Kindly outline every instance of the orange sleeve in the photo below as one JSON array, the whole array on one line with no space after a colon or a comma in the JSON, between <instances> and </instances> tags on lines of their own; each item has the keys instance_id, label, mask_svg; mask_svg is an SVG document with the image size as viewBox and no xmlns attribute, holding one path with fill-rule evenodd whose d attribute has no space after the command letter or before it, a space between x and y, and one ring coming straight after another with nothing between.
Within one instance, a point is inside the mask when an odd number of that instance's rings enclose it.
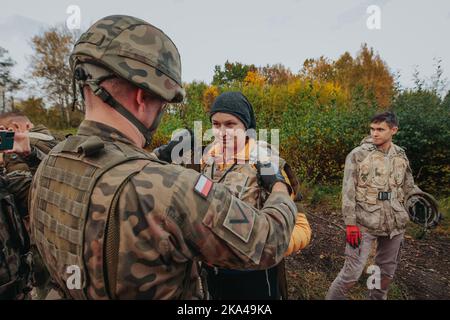
<instances>
[{"instance_id":1,"label":"orange sleeve","mask_svg":"<svg viewBox=\"0 0 450 320\"><path fill-rule=\"evenodd\" d=\"M299 250L303 249L310 243L311 235L311 229L308 221L304 213L298 213L296 219L296 223L292 232L290 242L287 251L285 252L285 256L288 256L299 251Z\"/></svg>"}]
</instances>

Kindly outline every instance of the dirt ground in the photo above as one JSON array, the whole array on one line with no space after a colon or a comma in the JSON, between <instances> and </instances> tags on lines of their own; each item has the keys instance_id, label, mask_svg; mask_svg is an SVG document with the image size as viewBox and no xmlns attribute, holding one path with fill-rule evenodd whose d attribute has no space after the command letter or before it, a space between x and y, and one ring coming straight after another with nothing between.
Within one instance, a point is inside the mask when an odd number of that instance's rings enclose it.
<instances>
[{"instance_id":1,"label":"dirt ground","mask_svg":"<svg viewBox=\"0 0 450 320\"><path fill-rule=\"evenodd\" d=\"M299 253L286 258L286 269L289 299L296 300L323 300L330 285L340 270L344 262L345 232L340 213L329 210L321 211L316 209L306 208L307 216L313 232L312 239L310 245ZM387 299L398 300L450 300L450 237L448 232L438 232L438 230L431 230L421 239L417 239L417 234L420 229L411 223L406 232L404 245L401 254L401 259ZM366 283L368 274L364 274L349 294L350 299L358 300L365 299L367 295ZM59 299L58 294L54 290L47 296L47 300ZM373 263L373 251L372 256L369 260L368 265Z\"/></svg>"},{"instance_id":2,"label":"dirt ground","mask_svg":"<svg viewBox=\"0 0 450 320\"><path fill-rule=\"evenodd\" d=\"M344 264L345 231L340 214L335 212L322 212L315 210L307 209L309 222L313 231L313 237L309 246L300 253L286 258L286 270L288 282L289 299L324 299L329 286ZM411 224L407 230L399 264L393 284L389 293L388 299L414 300L443 299L450 299L450 237L442 233L430 231L421 239L416 239L415 234L417 228ZM365 299L367 295L366 284L368 274L363 274L360 280L350 293L350 299ZM373 258L373 253L368 264Z\"/></svg>"}]
</instances>

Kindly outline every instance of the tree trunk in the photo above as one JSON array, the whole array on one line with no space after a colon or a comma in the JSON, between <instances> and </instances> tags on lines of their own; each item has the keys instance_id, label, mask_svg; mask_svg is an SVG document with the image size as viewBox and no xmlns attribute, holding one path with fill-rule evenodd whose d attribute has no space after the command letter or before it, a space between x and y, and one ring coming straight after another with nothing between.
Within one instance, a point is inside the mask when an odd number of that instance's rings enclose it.
<instances>
[{"instance_id":1,"label":"tree trunk","mask_svg":"<svg viewBox=\"0 0 450 320\"><path fill-rule=\"evenodd\" d=\"M6 112L6 107L5 94L5 90L2 89L2 111L3 113Z\"/></svg>"},{"instance_id":2,"label":"tree trunk","mask_svg":"<svg viewBox=\"0 0 450 320\"><path fill-rule=\"evenodd\" d=\"M70 111L71 113L70 105L67 96L64 97L65 102L65 106L64 108L66 112L66 121L67 127L71 127L71 116Z\"/></svg>"},{"instance_id":3,"label":"tree trunk","mask_svg":"<svg viewBox=\"0 0 450 320\"><path fill-rule=\"evenodd\" d=\"M61 122L64 126L64 124L66 121L66 117L64 107L62 103L59 103L60 113L61 118Z\"/></svg>"}]
</instances>

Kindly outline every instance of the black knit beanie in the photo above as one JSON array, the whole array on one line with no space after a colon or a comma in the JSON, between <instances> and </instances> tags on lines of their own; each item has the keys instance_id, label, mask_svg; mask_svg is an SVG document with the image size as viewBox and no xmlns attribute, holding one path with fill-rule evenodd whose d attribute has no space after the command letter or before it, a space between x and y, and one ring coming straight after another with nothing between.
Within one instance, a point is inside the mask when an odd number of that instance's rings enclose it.
<instances>
[{"instance_id":1,"label":"black knit beanie","mask_svg":"<svg viewBox=\"0 0 450 320\"><path fill-rule=\"evenodd\" d=\"M256 121L252 105L242 93L238 92L225 92L218 96L215 100L211 108L210 113L210 119L215 113L220 112L231 114L239 118L243 123L247 129L256 129Z\"/></svg>"}]
</instances>

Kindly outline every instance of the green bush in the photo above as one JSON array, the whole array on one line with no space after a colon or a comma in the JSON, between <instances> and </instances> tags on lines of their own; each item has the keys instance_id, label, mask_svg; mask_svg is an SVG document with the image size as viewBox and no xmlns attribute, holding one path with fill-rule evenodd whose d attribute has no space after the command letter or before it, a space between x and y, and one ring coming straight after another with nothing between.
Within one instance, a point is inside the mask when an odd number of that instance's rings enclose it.
<instances>
[{"instance_id":1,"label":"green bush","mask_svg":"<svg viewBox=\"0 0 450 320\"><path fill-rule=\"evenodd\" d=\"M395 140L396 143L404 148L410 161L413 172L417 182L423 189L433 193L450 194L450 143L450 105L446 104L434 91L428 91L418 90L416 91L406 91L400 94L394 102L393 107L399 118L400 128Z\"/></svg>"}]
</instances>

